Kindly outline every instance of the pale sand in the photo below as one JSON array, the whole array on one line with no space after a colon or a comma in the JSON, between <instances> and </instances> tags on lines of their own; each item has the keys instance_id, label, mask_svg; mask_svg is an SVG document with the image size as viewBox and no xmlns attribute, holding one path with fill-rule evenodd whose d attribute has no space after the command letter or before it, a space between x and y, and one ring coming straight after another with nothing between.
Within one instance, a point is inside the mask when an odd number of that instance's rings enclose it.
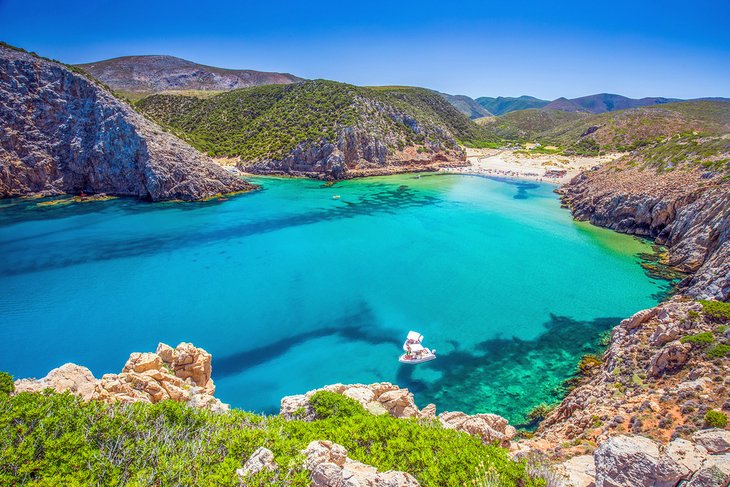
<instances>
[{"instance_id":1,"label":"pale sand","mask_svg":"<svg viewBox=\"0 0 730 487\"><path fill-rule=\"evenodd\" d=\"M516 150L508 149L467 149L467 156L468 166L441 169L445 172L451 172L516 178L533 180L559 184L564 184L581 172L596 166L599 166L616 159L622 155L616 153L599 156L574 156L531 154L523 154ZM545 172L550 169L563 169L567 171L564 177L546 177Z\"/></svg>"}]
</instances>

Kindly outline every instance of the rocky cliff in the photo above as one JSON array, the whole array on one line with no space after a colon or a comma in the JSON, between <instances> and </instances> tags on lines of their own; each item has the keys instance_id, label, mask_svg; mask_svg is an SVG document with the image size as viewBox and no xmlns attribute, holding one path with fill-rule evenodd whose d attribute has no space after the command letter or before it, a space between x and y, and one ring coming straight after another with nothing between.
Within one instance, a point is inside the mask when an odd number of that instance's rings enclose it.
<instances>
[{"instance_id":1,"label":"rocky cliff","mask_svg":"<svg viewBox=\"0 0 730 487\"><path fill-rule=\"evenodd\" d=\"M112 95L101 85L59 63L43 59L15 49L0 45L0 197L70 193L102 193L131 196L153 201L173 199L196 200L222 193L248 190L254 187L230 174L181 140L167 133Z\"/></svg>"},{"instance_id":2,"label":"rocky cliff","mask_svg":"<svg viewBox=\"0 0 730 487\"><path fill-rule=\"evenodd\" d=\"M563 202L569 206L575 218L618 231L653 239L669 248L669 265L692 275L682 285L684 292L693 297L726 300L730 297L730 182L720 174L689 167L682 167L660 173L653 169L637 167L627 161L583 173L558 190L563 196Z\"/></svg>"}]
</instances>

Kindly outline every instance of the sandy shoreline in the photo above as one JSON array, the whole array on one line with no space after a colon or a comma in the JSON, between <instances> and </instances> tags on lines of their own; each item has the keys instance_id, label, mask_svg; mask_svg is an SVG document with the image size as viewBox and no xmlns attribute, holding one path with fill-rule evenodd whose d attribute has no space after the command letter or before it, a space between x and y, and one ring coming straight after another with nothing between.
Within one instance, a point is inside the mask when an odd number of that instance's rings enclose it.
<instances>
[{"instance_id":1,"label":"sandy shoreline","mask_svg":"<svg viewBox=\"0 0 730 487\"><path fill-rule=\"evenodd\" d=\"M622 154L611 154L600 156L573 156L538 154L524 154L525 151L521 151L510 149L466 149L468 166L440 169L444 172L483 175L524 179L552 183L560 185L565 183L583 171L593 167L602 165L618 158ZM566 171L564 175L560 176L545 175L548 170Z\"/></svg>"}]
</instances>

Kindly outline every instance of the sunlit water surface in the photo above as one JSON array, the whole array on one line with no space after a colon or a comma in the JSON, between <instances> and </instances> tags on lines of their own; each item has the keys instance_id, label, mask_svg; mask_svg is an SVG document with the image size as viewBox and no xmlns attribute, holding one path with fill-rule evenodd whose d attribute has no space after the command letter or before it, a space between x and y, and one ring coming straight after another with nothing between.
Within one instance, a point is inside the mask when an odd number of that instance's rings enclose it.
<instances>
[{"instance_id":1,"label":"sunlit water surface","mask_svg":"<svg viewBox=\"0 0 730 487\"><path fill-rule=\"evenodd\" d=\"M581 355L596 350L600 335L627 315L655 304L666 283L651 280L641 268L638 253L650 251L648 245L634 238L572 221L549 185L454 175L404 175L342 182L330 187L311 180L261 179L263 190L222 202L149 204L124 199L64 206L38 206L38 201L0 201L0 343L0 369L21 377L42 376L50 369L70 361L88 366L95 375L119 371L131 351L153 351L159 341L174 345L186 340L211 352L218 397L232 405L254 411L277 412L280 397L333 383L391 381L412 389L420 406L432 401L441 409L498 413L519 424L534 405L559 399L561 383L572 374ZM412 328L426 335L425 345L437 348L439 359L419 366L401 365L397 360L405 333Z\"/></svg>"}]
</instances>

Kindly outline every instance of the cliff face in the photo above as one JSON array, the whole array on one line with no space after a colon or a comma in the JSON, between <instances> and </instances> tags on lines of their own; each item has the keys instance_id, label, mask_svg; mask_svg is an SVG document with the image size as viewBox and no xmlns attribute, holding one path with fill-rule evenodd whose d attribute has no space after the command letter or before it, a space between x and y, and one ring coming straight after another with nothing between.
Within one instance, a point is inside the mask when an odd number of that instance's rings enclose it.
<instances>
[{"instance_id":1,"label":"cliff face","mask_svg":"<svg viewBox=\"0 0 730 487\"><path fill-rule=\"evenodd\" d=\"M230 174L193 148L163 130L114 97L99 85L57 63L39 58L23 52L0 46L0 197L20 196L33 194L50 195L65 193L102 193L131 196L155 201L169 199L196 200L222 193L252 189L251 185Z\"/></svg>"},{"instance_id":2,"label":"cliff face","mask_svg":"<svg viewBox=\"0 0 730 487\"><path fill-rule=\"evenodd\" d=\"M563 202L569 206L575 218L622 232L655 239L659 243L669 246L669 264L692 275L684 284L686 294L698 298L713 298L726 301L730 296L730 184L718 175L712 175L696 169L678 169L660 174L652 170L617 165L583 173L559 190L563 197Z\"/></svg>"}]
</instances>

